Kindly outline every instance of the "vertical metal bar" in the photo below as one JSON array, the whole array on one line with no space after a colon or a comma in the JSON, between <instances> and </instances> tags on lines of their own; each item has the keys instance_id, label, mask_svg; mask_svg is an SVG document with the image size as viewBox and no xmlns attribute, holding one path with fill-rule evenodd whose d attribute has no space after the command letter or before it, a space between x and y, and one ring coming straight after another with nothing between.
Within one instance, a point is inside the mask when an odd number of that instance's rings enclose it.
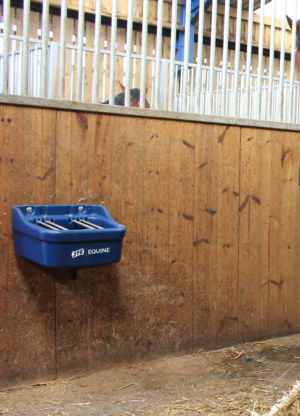
<instances>
[{"instance_id":1,"label":"vertical metal bar","mask_svg":"<svg viewBox=\"0 0 300 416\"><path fill-rule=\"evenodd\" d=\"M149 0L143 0L143 11L142 34L142 42L141 65L141 70L140 93L140 107L143 108L145 107L146 83L146 64L147 48L148 26L148 18L149 4Z\"/></svg>"},{"instance_id":2,"label":"vertical metal bar","mask_svg":"<svg viewBox=\"0 0 300 416\"><path fill-rule=\"evenodd\" d=\"M180 110L178 110L182 112L183 111L182 107L183 108L182 98L183 84L183 67L184 66L180 65L180 88L179 92L180 96Z\"/></svg>"},{"instance_id":3,"label":"vertical metal bar","mask_svg":"<svg viewBox=\"0 0 300 416\"><path fill-rule=\"evenodd\" d=\"M77 63L76 84L76 101L81 101L82 85L82 74L83 52L83 48L84 26L84 6L85 0L79 0L78 26L78 38Z\"/></svg>"},{"instance_id":4,"label":"vertical metal bar","mask_svg":"<svg viewBox=\"0 0 300 416\"><path fill-rule=\"evenodd\" d=\"M294 4L294 12L293 17L292 34L291 59L290 80L290 89L288 107L288 112L287 123L291 123L293 119L294 109L294 87L295 65L295 58L296 42L297 14L297 1L295 1Z\"/></svg>"},{"instance_id":5,"label":"vertical metal bar","mask_svg":"<svg viewBox=\"0 0 300 416\"><path fill-rule=\"evenodd\" d=\"M59 99L64 101L65 97L65 76L66 54L66 40L67 18L67 0L61 0L61 9L60 42L60 57L59 80Z\"/></svg>"},{"instance_id":6,"label":"vertical metal bar","mask_svg":"<svg viewBox=\"0 0 300 416\"><path fill-rule=\"evenodd\" d=\"M126 61L126 68L125 89L125 106L129 107L130 105L130 86L131 76L132 44L133 22L133 0L128 0L128 5L127 26L127 37L126 44L127 42Z\"/></svg>"},{"instance_id":7,"label":"vertical metal bar","mask_svg":"<svg viewBox=\"0 0 300 416\"><path fill-rule=\"evenodd\" d=\"M264 30L264 26L265 4L265 0L261 0L260 26L259 39L259 47L258 68L258 76L257 91L256 108L256 112L255 116L257 120L261 118L261 90L262 84L263 62L263 52Z\"/></svg>"},{"instance_id":8,"label":"vertical metal bar","mask_svg":"<svg viewBox=\"0 0 300 416\"><path fill-rule=\"evenodd\" d=\"M186 0L186 6L185 27L184 48L184 56L183 77L183 85L182 92L183 96L182 101L182 110L180 111L186 112L187 110L187 99L188 77L188 72L189 56L190 34L191 9L191 0Z\"/></svg>"},{"instance_id":9,"label":"vertical metal bar","mask_svg":"<svg viewBox=\"0 0 300 416\"><path fill-rule=\"evenodd\" d=\"M47 86L48 64L48 53L49 19L49 0L43 0L42 26L42 58L41 81L41 97L43 98L47 98Z\"/></svg>"},{"instance_id":10,"label":"vertical metal bar","mask_svg":"<svg viewBox=\"0 0 300 416\"><path fill-rule=\"evenodd\" d=\"M3 72L2 85L2 93L7 94L8 92L8 77L9 55L9 42L10 20L10 0L4 0L3 4L4 8L4 17L3 38L4 36L3 43L3 55L2 68Z\"/></svg>"},{"instance_id":11,"label":"vertical metal bar","mask_svg":"<svg viewBox=\"0 0 300 416\"><path fill-rule=\"evenodd\" d=\"M204 1L200 1L199 6L199 10L198 33L198 37L197 60L196 80L195 99L195 113L199 113L200 111L200 99L202 87L202 72L203 50L203 42L204 20Z\"/></svg>"},{"instance_id":12,"label":"vertical metal bar","mask_svg":"<svg viewBox=\"0 0 300 416\"><path fill-rule=\"evenodd\" d=\"M99 78L100 55L100 44L101 22L101 0L96 0L95 21L95 39L94 50L93 73L92 96L92 102L94 103L98 103Z\"/></svg>"},{"instance_id":13,"label":"vertical metal bar","mask_svg":"<svg viewBox=\"0 0 300 416\"><path fill-rule=\"evenodd\" d=\"M275 38L275 30L276 8L276 1L278 0L273 0L273 10L271 28L270 49L269 72L268 93L267 114L267 120L271 121L272 119L272 105L273 99L272 101L273 95L273 80L274 64L274 60Z\"/></svg>"},{"instance_id":14,"label":"vertical metal bar","mask_svg":"<svg viewBox=\"0 0 300 416\"><path fill-rule=\"evenodd\" d=\"M114 104L115 82L116 73L115 75L116 53L117 31L117 6L118 0L112 0L112 6L111 29L111 47L110 64L110 68L109 91L109 104L112 105Z\"/></svg>"},{"instance_id":15,"label":"vertical metal bar","mask_svg":"<svg viewBox=\"0 0 300 416\"><path fill-rule=\"evenodd\" d=\"M175 106L174 111L177 111L178 109L178 97L177 93L178 85L178 65L176 65L175 68Z\"/></svg>"},{"instance_id":16,"label":"vertical metal bar","mask_svg":"<svg viewBox=\"0 0 300 416\"><path fill-rule=\"evenodd\" d=\"M250 71L252 55L252 45L253 23L253 16L254 0L249 0L248 26L248 31L247 50L247 54L246 75L246 84L245 89L246 87L245 96L245 115L244 113L245 118L249 118L250 116L250 92L251 94L250 87Z\"/></svg>"},{"instance_id":17,"label":"vertical metal bar","mask_svg":"<svg viewBox=\"0 0 300 416\"><path fill-rule=\"evenodd\" d=\"M15 94L15 79L14 75L15 69L15 56L16 44L16 40L12 40L11 45L11 93L14 94Z\"/></svg>"},{"instance_id":18,"label":"vertical metal bar","mask_svg":"<svg viewBox=\"0 0 300 416\"><path fill-rule=\"evenodd\" d=\"M191 68L192 74L191 80L190 93L190 103L191 103L189 112L194 112L194 106L195 108L193 95L194 83L194 68L195 67Z\"/></svg>"},{"instance_id":19,"label":"vertical metal bar","mask_svg":"<svg viewBox=\"0 0 300 416\"><path fill-rule=\"evenodd\" d=\"M280 72L279 89L279 93L278 112L278 119L277 121L281 122L282 120L282 115L283 93L284 74L285 54L285 45L286 23L286 12L287 0L283 0L284 2L284 6L283 13L284 19L282 20L281 39L281 43L280 64Z\"/></svg>"},{"instance_id":20,"label":"vertical metal bar","mask_svg":"<svg viewBox=\"0 0 300 416\"><path fill-rule=\"evenodd\" d=\"M177 17L177 11L178 1L176 0L172 0L172 10L171 31L170 54L170 63L169 96L169 111L174 111L174 93L175 73L175 57L176 39Z\"/></svg>"},{"instance_id":21,"label":"vertical metal bar","mask_svg":"<svg viewBox=\"0 0 300 416\"><path fill-rule=\"evenodd\" d=\"M106 74L107 58L107 54L105 53L103 57L103 85L102 89L103 87L102 94L102 102L106 101L105 100L106 86Z\"/></svg>"},{"instance_id":22,"label":"vertical metal bar","mask_svg":"<svg viewBox=\"0 0 300 416\"><path fill-rule=\"evenodd\" d=\"M82 72L82 80L81 85L82 87L81 92L81 96L80 100L83 101L84 101L84 89L85 85L84 81L85 75L85 67L86 53L87 52L83 51L83 55Z\"/></svg>"},{"instance_id":23,"label":"vertical metal bar","mask_svg":"<svg viewBox=\"0 0 300 416\"><path fill-rule=\"evenodd\" d=\"M215 61L216 39L217 17L217 0L213 0L212 13L212 19L211 40L210 61L209 85L208 99L208 103L207 114L213 115L213 105L214 83L214 73ZM253 3L253 0L249 0L252 1Z\"/></svg>"},{"instance_id":24,"label":"vertical metal bar","mask_svg":"<svg viewBox=\"0 0 300 416\"><path fill-rule=\"evenodd\" d=\"M72 67L71 72L71 81L70 96L70 100L73 101L74 97L74 82L75 58L75 50L73 49L71 49L71 63Z\"/></svg>"},{"instance_id":25,"label":"vertical metal bar","mask_svg":"<svg viewBox=\"0 0 300 416\"><path fill-rule=\"evenodd\" d=\"M223 53L223 59L222 78L222 82L221 103L221 116L225 116L226 108L226 91L227 77L228 55L228 50L229 30L229 26L230 4L230 0L226 0L225 3L224 29Z\"/></svg>"},{"instance_id":26,"label":"vertical metal bar","mask_svg":"<svg viewBox=\"0 0 300 416\"><path fill-rule=\"evenodd\" d=\"M29 48L29 39L30 17L30 0L24 0L23 7L23 45L22 74L22 95L28 95L28 70Z\"/></svg>"},{"instance_id":27,"label":"vertical metal bar","mask_svg":"<svg viewBox=\"0 0 300 416\"><path fill-rule=\"evenodd\" d=\"M155 77L155 81L154 104L154 108L159 110L160 106L160 75L161 69L162 47L162 32L163 10L163 0L158 0L157 9L157 25L156 48L156 60ZM189 1L191 0L186 0Z\"/></svg>"}]
</instances>

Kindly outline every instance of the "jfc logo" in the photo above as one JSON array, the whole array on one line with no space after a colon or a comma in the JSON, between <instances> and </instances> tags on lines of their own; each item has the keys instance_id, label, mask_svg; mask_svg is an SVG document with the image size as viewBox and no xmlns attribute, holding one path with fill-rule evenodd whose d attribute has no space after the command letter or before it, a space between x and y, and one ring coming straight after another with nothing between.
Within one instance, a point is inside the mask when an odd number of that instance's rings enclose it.
<instances>
[{"instance_id":1,"label":"jfc logo","mask_svg":"<svg viewBox=\"0 0 300 416\"><path fill-rule=\"evenodd\" d=\"M80 256L84 256L84 250L83 248L72 252L71 254L72 258L75 258Z\"/></svg>"}]
</instances>

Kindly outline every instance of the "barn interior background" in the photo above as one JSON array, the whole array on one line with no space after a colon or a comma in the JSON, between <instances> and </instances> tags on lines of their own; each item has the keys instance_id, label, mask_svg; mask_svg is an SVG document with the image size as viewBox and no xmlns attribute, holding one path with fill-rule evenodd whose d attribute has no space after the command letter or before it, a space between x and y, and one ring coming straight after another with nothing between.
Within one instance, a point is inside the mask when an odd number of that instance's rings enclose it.
<instances>
[{"instance_id":1,"label":"barn interior background","mask_svg":"<svg viewBox=\"0 0 300 416\"><path fill-rule=\"evenodd\" d=\"M299 101L299 72L295 65L296 35L283 22L242 11L242 1L234 7L213 4L205 13L202 7L197 18L203 18L203 47L194 41L193 63L189 62L188 47L184 47L183 61L175 61L175 48L180 32L185 32L183 45L188 46L187 25L176 24L174 33L173 3L149 1L139 2L132 2L132 55L129 61L124 45L128 34L127 3L101 1L101 27L95 34L94 13L100 3L78 3L62 2L68 17L62 31L58 11L61 3L43 1L43 5L26 1L3 10L0 111L0 254L0 386L5 387L37 380L46 380L103 368L108 365L227 346L239 342L292 334L299 331L299 204L300 128L297 124ZM118 264L78 272L78 281L70 281L68 272L43 268L14 254L10 209L14 205L92 203L105 205L115 220L127 226L122 259ZM105 99L113 100L119 79L126 85L126 98L133 84L145 92L145 84L149 87L147 97L153 109L133 108L98 104ZM142 41L146 23L147 51ZM240 53L235 49L238 44L237 33L241 34ZM199 39L199 26L195 25L195 40ZM182 3L176 9L179 24ZM65 34L67 48L60 47ZM93 39L101 48L94 50Z\"/></svg>"}]
</instances>

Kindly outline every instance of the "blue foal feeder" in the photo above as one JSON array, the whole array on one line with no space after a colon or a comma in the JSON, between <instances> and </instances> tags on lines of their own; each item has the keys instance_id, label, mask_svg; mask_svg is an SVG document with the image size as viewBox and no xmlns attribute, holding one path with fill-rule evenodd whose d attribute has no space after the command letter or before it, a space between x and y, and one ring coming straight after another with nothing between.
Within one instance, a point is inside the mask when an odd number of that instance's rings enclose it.
<instances>
[{"instance_id":1,"label":"blue foal feeder","mask_svg":"<svg viewBox=\"0 0 300 416\"><path fill-rule=\"evenodd\" d=\"M12 211L12 223L14 238L14 248L16 253L41 265L58 269L69 269L71 273L71 278L76 279L76 269L99 267L107 264L119 262L121 258L122 242L126 232L126 227L114 221L105 207L96 205L31 205L29 206L13 206Z\"/></svg>"}]
</instances>

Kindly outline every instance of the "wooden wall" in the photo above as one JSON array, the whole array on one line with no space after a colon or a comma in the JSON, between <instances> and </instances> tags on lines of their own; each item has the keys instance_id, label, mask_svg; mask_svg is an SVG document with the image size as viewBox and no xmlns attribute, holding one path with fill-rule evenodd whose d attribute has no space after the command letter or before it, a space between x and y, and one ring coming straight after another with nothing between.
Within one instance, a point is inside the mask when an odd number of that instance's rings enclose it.
<instances>
[{"instance_id":1,"label":"wooden wall","mask_svg":"<svg viewBox=\"0 0 300 416\"><path fill-rule=\"evenodd\" d=\"M24 107L0 104L0 388L38 380L46 380L103 368L109 364L136 361L166 355L196 352L201 348L212 349L232 345L237 342L262 339L299 332L300 323L299 290L299 214L300 210L299 189L300 133L157 119ZM44 268L14 254L11 221L11 206L21 204L64 204L69 203L104 204L116 220L127 226L121 263L100 268L80 271L78 281L71 281L68 272Z\"/></svg>"}]
</instances>

